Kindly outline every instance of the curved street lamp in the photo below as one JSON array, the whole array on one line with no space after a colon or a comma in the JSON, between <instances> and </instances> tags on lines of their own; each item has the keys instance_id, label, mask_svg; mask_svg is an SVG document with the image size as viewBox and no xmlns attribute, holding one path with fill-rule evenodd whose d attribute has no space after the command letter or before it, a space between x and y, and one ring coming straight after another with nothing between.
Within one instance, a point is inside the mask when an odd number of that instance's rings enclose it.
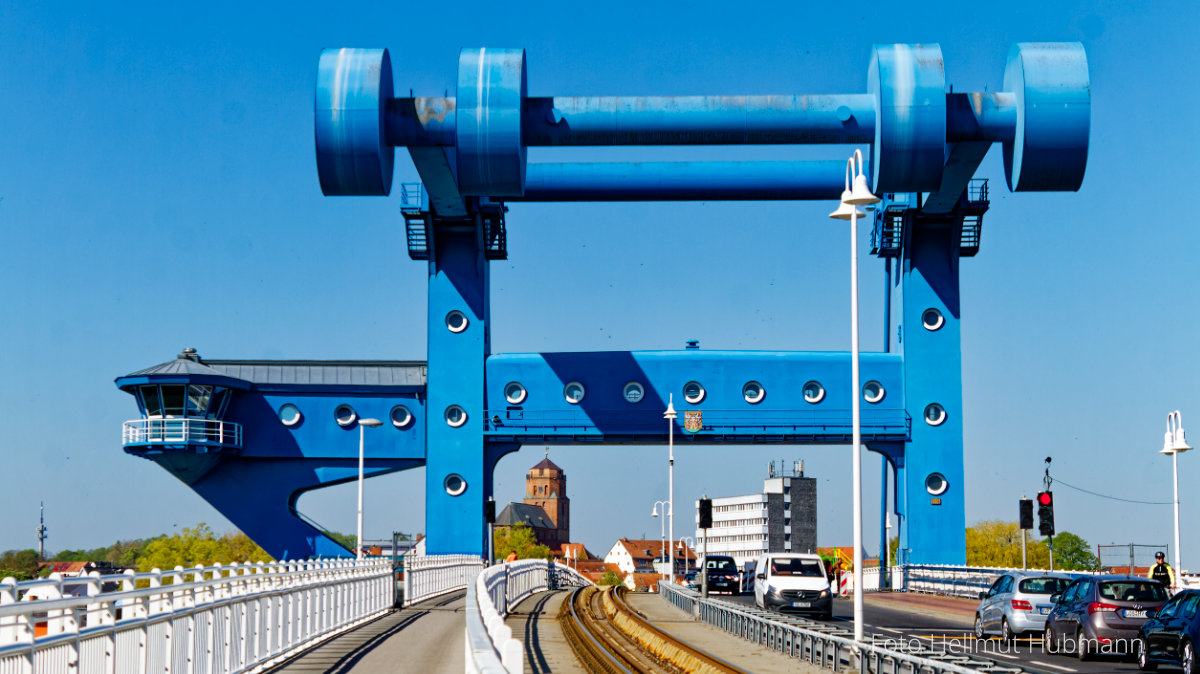
<instances>
[{"instance_id":1,"label":"curved street lamp","mask_svg":"<svg viewBox=\"0 0 1200 674\"><path fill-rule=\"evenodd\" d=\"M862 517L861 468L861 443L859 345L858 280L857 259L857 219L866 215L857 206L870 206L881 201L868 188L863 168L862 151L856 150L847 162L845 186L839 206L829 217L850 221L851 304L852 436L852 467L854 595L854 640L860 642L863 638Z\"/></svg>"}]
</instances>

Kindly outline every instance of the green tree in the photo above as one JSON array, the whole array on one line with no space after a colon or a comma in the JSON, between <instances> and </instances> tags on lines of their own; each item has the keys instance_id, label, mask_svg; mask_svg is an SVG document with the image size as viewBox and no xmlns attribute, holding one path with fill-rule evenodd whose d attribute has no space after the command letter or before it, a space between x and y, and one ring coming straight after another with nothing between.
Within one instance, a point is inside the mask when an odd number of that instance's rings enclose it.
<instances>
[{"instance_id":1,"label":"green tree","mask_svg":"<svg viewBox=\"0 0 1200 674\"><path fill-rule=\"evenodd\" d=\"M1053 544L1055 568L1065 570L1099 570L1099 561L1087 541L1072 533L1063 530L1053 537Z\"/></svg>"},{"instance_id":2,"label":"green tree","mask_svg":"<svg viewBox=\"0 0 1200 674\"><path fill-rule=\"evenodd\" d=\"M611 570L607 570L599 582L598 585L608 585L615 586L622 585L624 582L620 575Z\"/></svg>"},{"instance_id":3,"label":"green tree","mask_svg":"<svg viewBox=\"0 0 1200 674\"><path fill-rule=\"evenodd\" d=\"M23 550L9 550L0 555L0 579L12 577L19 581L32 579L37 576L39 559L37 551L32 549Z\"/></svg>"},{"instance_id":4,"label":"green tree","mask_svg":"<svg viewBox=\"0 0 1200 674\"><path fill-rule=\"evenodd\" d=\"M552 556L548 547L538 543L532 529L524 523L518 523L512 526L499 526L494 529L494 551L497 559L506 559L510 552L515 551L518 559L529 559L533 558L548 559Z\"/></svg>"},{"instance_id":5,"label":"green tree","mask_svg":"<svg viewBox=\"0 0 1200 674\"><path fill-rule=\"evenodd\" d=\"M154 568L169 570L178 565L186 568L201 564L208 566L218 563L227 564L246 562L270 561L271 557L242 533L226 533L218 538L204 522L193 528L184 528L180 534L161 537L150 542L145 549L145 553L137 561L138 571L148 571Z\"/></svg>"},{"instance_id":6,"label":"green tree","mask_svg":"<svg viewBox=\"0 0 1200 674\"><path fill-rule=\"evenodd\" d=\"M1006 567L1018 568L1022 567L1022 533L1017 522L991 521L984 521L966 529L966 548L967 564L977 566ZM1028 569L1049 569L1049 555L1048 548L1044 541L1031 537L1027 540L1026 550ZM1060 566L1056 550L1056 568Z\"/></svg>"}]
</instances>

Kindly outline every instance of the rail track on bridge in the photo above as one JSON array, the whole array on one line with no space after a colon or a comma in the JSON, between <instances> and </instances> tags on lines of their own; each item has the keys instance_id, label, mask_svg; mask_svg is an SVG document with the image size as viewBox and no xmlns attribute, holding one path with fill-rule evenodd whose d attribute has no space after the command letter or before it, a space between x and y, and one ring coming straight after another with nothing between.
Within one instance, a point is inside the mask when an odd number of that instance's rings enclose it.
<instances>
[{"instance_id":1,"label":"rail track on bridge","mask_svg":"<svg viewBox=\"0 0 1200 674\"><path fill-rule=\"evenodd\" d=\"M599 589L592 585L575 589L562 604L558 619L568 642L587 671L609 674L629 673L692 672L747 674L743 670L672 636L652 623L625 601L624 587Z\"/></svg>"}]
</instances>

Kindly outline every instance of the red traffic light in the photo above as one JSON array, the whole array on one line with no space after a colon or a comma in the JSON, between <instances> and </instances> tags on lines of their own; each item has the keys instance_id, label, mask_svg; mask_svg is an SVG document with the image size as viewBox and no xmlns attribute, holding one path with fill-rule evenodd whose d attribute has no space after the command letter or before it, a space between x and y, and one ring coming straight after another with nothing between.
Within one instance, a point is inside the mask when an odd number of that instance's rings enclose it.
<instances>
[{"instance_id":1,"label":"red traffic light","mask_svg":"<svg viewBox=\"0 0 1200 674\"><path fill-rule=\"evenodd\" d=\"M1042 492L1038 494L1037 498L1039 505L1045 506L1052 505L1052 494L1049 492Z\"/></svg>"}]
</instances>

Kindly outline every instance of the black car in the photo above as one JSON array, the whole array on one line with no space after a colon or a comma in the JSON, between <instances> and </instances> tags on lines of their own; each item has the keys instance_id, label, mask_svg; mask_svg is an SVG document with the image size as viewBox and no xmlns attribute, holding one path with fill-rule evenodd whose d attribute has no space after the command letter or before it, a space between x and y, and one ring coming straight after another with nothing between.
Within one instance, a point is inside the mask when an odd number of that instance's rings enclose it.
<instances>
[{"instance_id":1,"label":"black car","mask_svg":"<svg viewBox=\"0 0 1200 674\"><path fill-rule=\"evenodd\" d=\"M717 555L708 555L705 561L705 573L707 580L709 592L728 592L732 594L738 594L740 590L740 575L735 562L731 556Z\"/></svg>"},{"instance_id":2,"label":"black car","mask_svg":"<svg viewBox=\"0 0 1200 674\"><path fill-rule=\"evenodd\" d=\"M1159 663L1182 667L1185 674L1195 674L1197 670L1195 646L1200 640L1200 590L1183 590L1171 598L1169 602L1160 608L1154 616L1143 624L1139 632L1139 639L1137 651L1139 668L1143 670L1155 670Z\"/></svg>"}]
</instances>

